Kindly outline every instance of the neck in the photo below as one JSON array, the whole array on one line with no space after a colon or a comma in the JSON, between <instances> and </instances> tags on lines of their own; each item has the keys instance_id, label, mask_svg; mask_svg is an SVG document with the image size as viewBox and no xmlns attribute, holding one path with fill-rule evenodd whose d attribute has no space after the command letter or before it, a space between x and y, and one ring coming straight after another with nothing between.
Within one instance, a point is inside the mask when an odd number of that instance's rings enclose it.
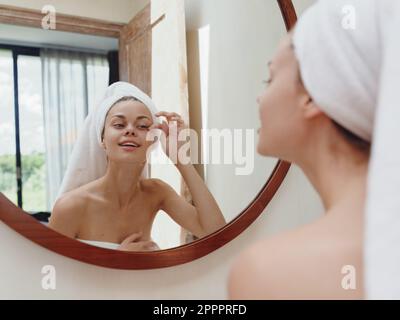
<instances>
[{"instance_id":1,"label":"neck","mask_svg":"<svg viewBox=\"0 0 400 320\"><path fill-rule=\"evenodd\" d=\"M326 212L334 211L333 209L343 206L360 206L364 205L368 167L368 156L346 145L340 145L330 146L325 143L315 143L308 151L308 156L297 162L321 197Z\"/></svg>"},{"instance_id":2,"label":"neck","mask_svg":"<svg viewBox=\"0 0 400 320\"><path fill-rule=\"evenodd\" d=\"M101 184L104 190L107 195L107 198L116 203L121 208L126 207L139 191L139 182L142 172L144 168L145 164L125 164L117 163L110 161L108 165L106 174L102 179Z\"/></svg>"}]
</instances>

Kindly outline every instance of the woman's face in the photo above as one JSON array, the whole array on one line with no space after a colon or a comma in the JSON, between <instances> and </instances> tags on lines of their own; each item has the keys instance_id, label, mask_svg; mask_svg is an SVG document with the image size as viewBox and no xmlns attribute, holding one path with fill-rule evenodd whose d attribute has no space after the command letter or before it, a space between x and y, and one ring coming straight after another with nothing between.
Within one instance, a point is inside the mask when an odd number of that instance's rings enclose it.
<instances>
[{"instance_id":1,"label":"woman's face","mask_svg":"<svg viewBox=\"0 0 400 320\"><path fill-rule=\"evenodd\" d=\"M259 133L258 153L265 156L269 156L278 157L285 160L291 160L291 154L301 145L305 135L305 122L303 108L309 98L307 93L301 84L297 60L291 45L291 35L287 35L281 43L273 59L269 64L270 72L270 78L268 81L268 86L257 99L259 106L261 125Z\"/></svg>"},{"instance_id":2,"label":"woman's face","mask_svg":"<svg viewBox=\"0 0 400 320\"><path fill-rule=\"evenodd\" d=\"M108 159L112 161L131 163L145 163L148 149L154 142L146 141L146 137L153 123L151 112L144 104L138 101L127 100L119 102L111 108L106 118L103 139L103 143Z\"/></svg>"}]
</instances>

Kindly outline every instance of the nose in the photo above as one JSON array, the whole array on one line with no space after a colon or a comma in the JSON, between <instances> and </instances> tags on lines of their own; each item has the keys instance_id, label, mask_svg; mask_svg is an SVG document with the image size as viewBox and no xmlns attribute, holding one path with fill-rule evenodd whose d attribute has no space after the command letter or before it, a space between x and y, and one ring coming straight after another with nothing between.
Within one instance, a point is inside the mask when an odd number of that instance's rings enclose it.
<instances>
[{"instance_id":1,"label":"nose","mask_svg":"<svg viewBox=\"0 0 400 320\"><path fill-rule=\"evenodd\" d=\"M136 133L134 127L130 126L129 125L126 129L125 134L125 136L131 136L129 135L136 136Z\"/></svg>"}]
</instances>

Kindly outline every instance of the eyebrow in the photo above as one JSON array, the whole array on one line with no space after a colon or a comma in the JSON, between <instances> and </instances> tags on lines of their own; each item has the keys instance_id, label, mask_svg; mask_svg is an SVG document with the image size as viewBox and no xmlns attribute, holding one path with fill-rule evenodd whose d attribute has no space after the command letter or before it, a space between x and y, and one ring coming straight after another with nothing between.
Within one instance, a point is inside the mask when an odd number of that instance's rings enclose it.
<instances>
[{"instance_id":1,"label":"eyebrow","mask_svg":"<svg viewBox=\"0 0 400 320\"><path fill-rule=\"evenodd\" d=\"M152 120L148 117L143 115L142 116L138 116L136 119L136 121L144 119ZM121 114L116 114L118 115L114 115L112 118L116 117L122 119L124 119L125 121L126 117L125 116Z\"/></svg>"}]
</instances>

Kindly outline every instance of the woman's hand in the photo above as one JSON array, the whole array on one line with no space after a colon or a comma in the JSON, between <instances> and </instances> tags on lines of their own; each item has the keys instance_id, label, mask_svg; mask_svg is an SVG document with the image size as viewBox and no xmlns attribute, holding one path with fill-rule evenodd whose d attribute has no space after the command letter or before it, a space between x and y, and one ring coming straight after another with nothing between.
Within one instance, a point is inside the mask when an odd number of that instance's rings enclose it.
<instances>
[{"instance_id":1,"label":"woman's hand","mask_svg":"<svg viewBox=\"0 0 400 320\"><path fill-rule=\"evenodd\" d=\"M139 241L142 236L142 232L140 232L138 233L133 234L125 239L117 249L117 250L134 252L141 251L155 251L160 250L160 249L156 243L152 241Z\"/></svg>"},{"instance_id":2,"label":"woman's hand","mask_svg":"<svg viewBox=\"0 0 400 320\"><path fill-rule=\"evenodd\" d=\"M179 114L172 112L160 112L154 115L157 117L164 117L168 120L161 123L154 127L162 130L165 135L165 139L161 139L163 149L167 156L176 164L180 162L178 158L178 152L183 145L187 143L187 140L179 141L178 137L181 131L188 128L184 121Z\"/></svg>"}]
</instances>

